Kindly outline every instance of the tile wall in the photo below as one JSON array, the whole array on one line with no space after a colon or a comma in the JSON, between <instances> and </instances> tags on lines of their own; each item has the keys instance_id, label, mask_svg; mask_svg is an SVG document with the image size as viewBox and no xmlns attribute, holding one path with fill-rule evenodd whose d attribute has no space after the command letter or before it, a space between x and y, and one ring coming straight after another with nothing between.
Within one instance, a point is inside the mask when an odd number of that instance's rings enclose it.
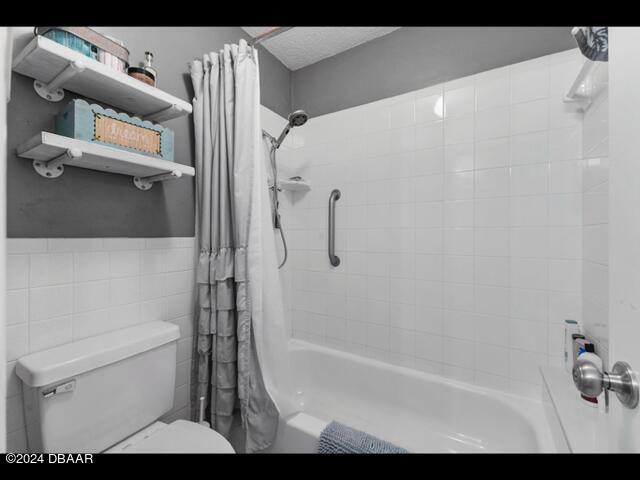
<instances>
[{"instance_id":1,"label":"tile wall","mask_svg":"<svg viewBox=\"0 0 640 480\"><path fill-rule=\"evenodd\" d=\"M163 418L169 421L190 416L189 397L190 369L193 325L195 238L101 238L79 239L52 238L48 239L8 239L7 278L7 450L13 452L26 451L25 421L23 412L21 383L15 374L16 359L26 354L40 351L102 333L150 321L164 320L179 324L181 335L178 345L174 409Z\"/></svg>"},{"instance_id":2,"label":"tile wall","mask_svg":"<svg viewBox=\"0 0 640 480\"><path fill-rule=\"evenodd\" d=\"M598 63L598 69L593 76L599 84L598 93L592 103L584 113L583 136L583 154L584 158L583 179L583 303L584 332L596 345L596 351L603 359L607 366L609 354L609 159L609 107L608 84L608 63Z\"/></svg>"},{"instance_id":3,"label":"tile wall","mask_svg":"<svg viewBox=\"0 0 640 480\"><path fill-rule=\"evenodd\" d=\"M291 142L293 153L283 161L289 171L307 178L313 186L310 192L285 193L289 205L282 214L290 250L290 305L293 336L395 363L526 396L539 396L538 365L559 364L562 351L562 320L568 318L582 319L582 113L562 99L583 62L575 49L467 77L384 100L311 119L306 125L293 131ZM343 261L338 268L330 267L327 255L327 201L332 188L341 188L342 197L337 204L337 253Z\"/></svg>"}]
</instances>

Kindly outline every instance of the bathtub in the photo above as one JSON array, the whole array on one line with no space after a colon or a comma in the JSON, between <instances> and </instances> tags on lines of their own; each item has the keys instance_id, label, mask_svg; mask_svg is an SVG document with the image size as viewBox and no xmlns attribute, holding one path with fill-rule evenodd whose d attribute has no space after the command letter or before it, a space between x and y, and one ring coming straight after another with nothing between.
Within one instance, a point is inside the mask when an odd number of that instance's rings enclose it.
<instances>
[{"instance_id":1,"label":"bathtub","mask_svg":"<svg viewBox=\"0 0 640 480\"><path fill-rule=\"evenodd\" d=\"M555 452L553 439L546 420L542 403L407 368L394 365L298 340L290 340L289 347L299 412L281 420L276 441L269 451L273 453L316 453L319 434L332 419L357 429L362 430L414 452Z\"/></svg>"}]
</instances>

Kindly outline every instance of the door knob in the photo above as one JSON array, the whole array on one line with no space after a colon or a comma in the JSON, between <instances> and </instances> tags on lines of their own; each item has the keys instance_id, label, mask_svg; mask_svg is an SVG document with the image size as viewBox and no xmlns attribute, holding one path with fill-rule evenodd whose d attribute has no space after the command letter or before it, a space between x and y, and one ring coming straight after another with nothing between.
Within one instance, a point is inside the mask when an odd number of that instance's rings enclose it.
<instances>
[{"instance_id":1,"label":"door knob","mask_svg":"<svg viewBox=\"0 0 640 480\"><path fill-rule=\"evenodd\" d=\"M584 395L590 397L597 397L602 391L607 390L613 391L624 406L631 409L635 408L638 404L639 396L639 386L636 374L626 362L616 362L610 372L601 372L593 362L578 357L573 368L573 380L578 390Z\"/></svg>"}]
</instances>

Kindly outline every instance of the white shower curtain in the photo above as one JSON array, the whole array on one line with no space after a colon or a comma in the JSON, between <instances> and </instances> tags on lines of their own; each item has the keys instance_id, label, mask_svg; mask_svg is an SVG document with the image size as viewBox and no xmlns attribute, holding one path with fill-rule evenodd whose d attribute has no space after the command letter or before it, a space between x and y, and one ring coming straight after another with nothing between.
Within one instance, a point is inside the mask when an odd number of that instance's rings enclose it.
<instances>
[{"instance_id":1,"label":"white shower curtain","mask_svg":"<svg viewBox=\"0 0 640 480\"><path fill-rule=\"evenodd\" d=\"M230 438L235 412L239 409L245 434L245 452L263 450L272 444L277 430L278 416L289 412L285 391L286 346L282 321L282 300L276 281L273 286L273 273L277 274L273 236L270 245L264 229L271 230L266 199L267 183L264 170L259 112L260 97L257 53L242 39L238 45L227 45L218 53L212 52L191 63L190 68L195 94L193 103L196 144L197 221L200 252L197 280L198 286L198 305L196 361L193 373L192 405L195 411L199 397L206 397L212 427Z\"/></svg>"},{"instance_id":2,"label":"white shower curtain","mask_svg":"<svg viewBox=\"0 0 640 480\"><path fill-rule=\"evenodd\" d=\"M286 417L299 410L295 400L287 344L288 335L284 312L283 297L278 266L279 262L275 239L280 237L273 227L266 166L269 161L270 142L262 137L260 127L258 131L262 141L262 146L256 153L256 174L254 178L253 195L256 200L253 204L250 233L250 244L259 247L249 250L249 263L250 293L252 300L252 313L254 325L254 337L266 387L276 405L282 418Z\"/></svg>"},{"instance_id":3,"label":"white shower curtain","mask_svg":"<svg viewBox=\"0 0 640 480\"><path fill-rule=\"evenodd\" d=\"M247 81L254 73L255 101L246 106L254 111L251 117L254 123L243 132L252 137L243 144L251 146L254 170L250 209L248 262L249 294L251 301L253 336L265 386L282 419L299 410L294 401L294 393L287 346L287 335L275 237L276 233L273 227L268 184L268 168L270 143L263 137L260 116L259 68L244 77ZM258 66L258 52L253 49L252 56Z\"/></svg>"}]
</instances>

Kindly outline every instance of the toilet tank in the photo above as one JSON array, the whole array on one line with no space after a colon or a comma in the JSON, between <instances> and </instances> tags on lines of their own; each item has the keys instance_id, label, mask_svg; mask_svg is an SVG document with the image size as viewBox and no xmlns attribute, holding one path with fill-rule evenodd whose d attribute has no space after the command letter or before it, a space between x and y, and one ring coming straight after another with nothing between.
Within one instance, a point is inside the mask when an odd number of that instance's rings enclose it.
<instances>
[{"instance_id":1,"label":"toilet tank","mask_svg":"<svg viewBox=\"0 0 640 480\"><path fill-rule=\"evenodd\" d=\"M166 322L151 322L92 337L20 358L16 366L16 373L22 380L29 452L100 452L153 422L172 408L175 384L177 340L179 336L179 326Z\"/></svg>"}]
</instances>

